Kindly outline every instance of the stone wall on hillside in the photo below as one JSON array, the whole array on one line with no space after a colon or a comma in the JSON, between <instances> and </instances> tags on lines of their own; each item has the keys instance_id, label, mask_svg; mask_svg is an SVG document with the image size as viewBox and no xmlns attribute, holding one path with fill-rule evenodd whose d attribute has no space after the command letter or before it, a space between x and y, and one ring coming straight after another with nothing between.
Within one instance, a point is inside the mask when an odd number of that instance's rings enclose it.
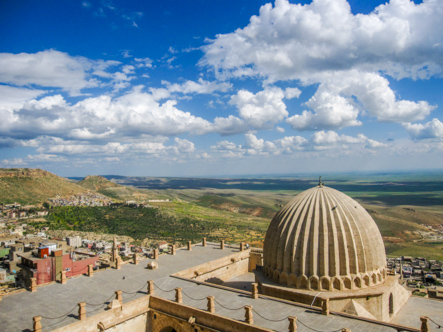
<instances>
[{"instance_id":1,"label":"stone wall on hillside","mask_svg":"<svg viewBox=\"0 0 443 332\"><path fill-rule=\"evenodd\" d=\"M30 169L24 168L26 169L9 169L4 171L0 171L0 178L5 177L36 177L55 176L57 176L49 172L39 169Z\"/></svg>"}]
</instances>

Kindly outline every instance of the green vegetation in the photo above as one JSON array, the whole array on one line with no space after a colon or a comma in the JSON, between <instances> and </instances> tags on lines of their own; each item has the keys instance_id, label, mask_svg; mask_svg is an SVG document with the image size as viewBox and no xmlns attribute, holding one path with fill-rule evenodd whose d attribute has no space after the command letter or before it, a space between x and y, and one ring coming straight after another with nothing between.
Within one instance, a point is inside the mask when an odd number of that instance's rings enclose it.
<instances>
[{"instance_id":1,"label":"green vegetation","mask_svg":"<svg viewBox=\"0 0 443 332\"><path fill-rule=\"evenodd\" d=\"M140 208L122 207L118 208L104 207L57 207L52 210L50 215L46 217L46 221L38 223L31 223L32 226L37 227L49 226L51 229L60 230L72 230L93 232L100 233L109 233L129 236L137 240L142 240L146 238L153 239L163 239L172 242L184 242L188 241L199 242L202 237L207 237L208 241L217 240L221 237L227 238L237 233L245 233L253 231L259 232L262 236L261 231L249 225L227 225L219 221L211 221L183 216L179 216L154 208Z\"/></svg>"}]
</instances>

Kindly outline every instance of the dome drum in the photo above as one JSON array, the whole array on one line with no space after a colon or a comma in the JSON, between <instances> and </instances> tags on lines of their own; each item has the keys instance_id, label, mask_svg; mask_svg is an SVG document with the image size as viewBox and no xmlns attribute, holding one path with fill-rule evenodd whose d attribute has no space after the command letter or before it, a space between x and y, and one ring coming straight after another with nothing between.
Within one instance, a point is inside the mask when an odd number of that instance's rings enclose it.
<instances>
[{"instance_id":1,"label":"dome drum","mask_svg":"<svg viewBox=\"0 0 443 332\"><path fill-rule=\"evenodd\" d=\"M264 273L266 277L276 283L286 286L300 289L324 291L332 291L351 290L362 289L378 285L384 283L387 275L385 270L370 274L360 275L352 275L336 277L332 277L324 276L319 278L316 276L312 276L309 278L305 275L297 276L293 274L288 274L265 266Z\"/></svg>"}]
</instances>

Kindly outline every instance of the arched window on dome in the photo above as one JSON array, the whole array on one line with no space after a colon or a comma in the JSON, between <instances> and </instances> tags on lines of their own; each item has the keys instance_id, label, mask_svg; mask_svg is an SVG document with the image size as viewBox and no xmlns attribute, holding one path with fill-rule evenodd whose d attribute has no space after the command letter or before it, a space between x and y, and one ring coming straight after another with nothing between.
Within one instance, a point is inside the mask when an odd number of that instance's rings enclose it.
<instances>
[{"instance_id":1,"label":"arched window on dome","mask_svg":"<svg viewBox=\"0 0 443 332\"><path fill-rule=\"evenodd\" d=\"M350 289L352 288L351 284L351 280L348 278L344 278L343 282L344 284L344 288L346 289Z\"/></svg>"},{"instance_id":2,"label":"arched window on dome","mask_svg":"<svg viewBox=\"0 0 443 332\"><path fill-rule=\"evenodd\" d=\"M321 288L324 290L330 290L330 282L327 278L323 278L321 282Z\"/></svg>"},{"instance_id":3,"label":"arched window on dome","mask_svg":"<svg viewBox=\"0 0 443 332\"><path fill-rule=\"evenodd\" d=\"M299 288L302 289L307 289L308 287L308 280L306 276L301 276L300 279L299 284Z\"/></svg>"},{"instance_id":4,"label":"arched window on dome","mask_svg":"<svg viewBox=\"0 0 443 332\"><path fill-rule=\"evenodd\" d=\"M333 288L337 290L340 290L341 289L340 284L341 284L339 279L338 278L335 278L334 282L333 280Z\"/></svg>"},{"instance_id":5,"label":"arched window on dome","mask_svg":"<svg viewBox=\"0 0 443 332\"><path fill-rule=\"evenodd\" d=\"M364 285L368 287L370 282L370 280L369 276L366 275L363 279L364 281Z\"/></svg>"},{"instance_id":6,"label":"arched window on dome","mask_svg":"<svg viewBox=\"0 0 443 332\"><path fill-rule=\"evenodd\" d=\"M318 290L319 288L319 283L317 278L315 277L311 277L310 280L310 289L314 290Z\"/></svg>"}]
</instances>

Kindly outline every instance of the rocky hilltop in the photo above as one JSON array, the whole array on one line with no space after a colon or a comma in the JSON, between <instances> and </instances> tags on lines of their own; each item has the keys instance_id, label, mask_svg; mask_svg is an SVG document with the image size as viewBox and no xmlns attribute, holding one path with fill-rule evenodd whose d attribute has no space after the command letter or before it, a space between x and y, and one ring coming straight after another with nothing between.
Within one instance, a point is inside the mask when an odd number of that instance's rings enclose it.
<instances>
[{"instance_id":1,"label":"rocky hilltop","mask_svg":"<svg viewBox=\"0 0 443 332\"><path fill-rule=\"evenodd\" d=\"M73 195L86 192L88 190L66 179L44 170L38 169L18 168L16 169L0 169L0 203L7 204L16 202L22 204L40 204L44 202L49 198L52 198L58 195L62 197Z\"/></svg>"},{"instance_id":2,"label":"rocky hilltop","mask_svg":"<svg viewBox=\"0 0 443 332\"><path fill-rule=\"evenodd\" d=\"M140 189L129 186L118 184L103 177L94 175L95 176L87 176L76 184L87 189L92 190L116 200L131 200L139 202L144 202L150 199L155 199L159 197L159 195L146 189Z\"/></svg>"},{"instance_id":3,"label":"rocky hilltop","mask_svg":"<svg viewBox=\"0 0 443 332\"><path fill-rule=\"evenodd\" d=\"M39 169L19 168L15 169L0 169L0 178L8 177L12 178L13 177L29 177L33 178L51 176L58 177L58 176L47 171Z\"/></svg>"}]
</instances>

